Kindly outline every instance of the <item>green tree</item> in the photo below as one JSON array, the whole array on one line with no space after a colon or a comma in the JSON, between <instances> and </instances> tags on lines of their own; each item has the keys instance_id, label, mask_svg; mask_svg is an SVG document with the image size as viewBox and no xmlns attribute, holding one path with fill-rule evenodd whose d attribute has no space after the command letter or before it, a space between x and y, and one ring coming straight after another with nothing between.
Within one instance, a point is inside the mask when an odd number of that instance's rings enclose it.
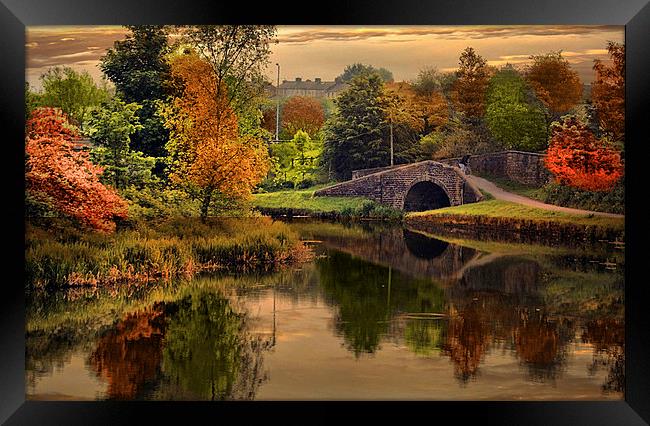
<instances>
[{"instance_id":1,"label":"green tree","mask_svg":"<svg viewBox=\"0 0 650 426\"><path fill-rule=\"evenodd\" d=\"M325 125L324 148L324 159L327 166L337 179L350 179L352 170L372 167L384 166L389 165L390 151L388 140L385 136L386 128L386 118L382 98L384 94L383 82L377 74L363 74L354 78L350 83L350 87L340 95L335 101L337 109Z\"/></svg>"},{"instance_id":2,"label":"green tree","mask_svg":"<svg viewBox=\"0 0 650 426\"><path fill-rule=\"evenodd\" d=\"M156 101L164 99L169 91L169 76L170 68L165 56L169 51L168 36L165 27L153 25L142 25L138 26L125 26L131 31L124 40L116 41L113 46L101 60L100 67L109 80L114 83L117 91L127 103L135 102L143 105L137 114L142 127L132 137L132 148L151 156L160 157L165 155L164 147L169 135L158 112Z\"/></svg>"},{"instance_id":3,"label":"green tree","mask_svg":"<svg viewBox=\"0 0 650 426\"><path fill-rule=\"evenodd\" d=\"M417 78L412 83L413 88L416 93L421 96L427 96L437 92L443 91L443 86L444 82L443 75L434 67L425 67L419 71Z\"/></svg>"},{"instance_id":4,"label":"green tree","mask_svg":"<svg viewBox=\"0 0 650 426\"><path fill-rule=\"evenodd\" d=\"M85 122L91 110L110 98L110 94L106 85L97 86L87 71L78 72L69 67L53 67L40 76L43 92L39 99L42 106L46 106L60 108L76 126L83 130Z\"/></svg>"},{"instance_id":5,"label":"green tree","mask_svg":"<svg viewBox=\"0 0 650 426\"><path fill-rule=\"evenodd\" d=\"M30 117L33 110L39 107L41 102L39 94L32 91L28 82L25 82L25 104L26 122Z\"/></svg>"},{"instance_id":6,"label":"green tree","mask_svg":"<svg viewBox=\"0 0 650 426\"><path fill-rule=\"evenodd\" d=\"M485 121L494 138L498 139L507 149L517 149L529 151L540 151L546 147L547 137L547 130L544 110L539 103L523 78L513 68L504 68L491 78L487 96Z\"/></svg>"},{"instance_id":7,"label":"green tree","mask_svg":"<svg viewBox=\"0 0 650 426\"><path fill-rule=\"evenodd\" d=\"M131 154L130 148L131 136L142 127L137 116L137 111L142 107L136 103L126 103L118 98L115 98L101 108L93 111L89 123L90 127L89 134L93 142L100 146L94 150L93 156L96 161L105 166L104 179L110 182L117 188L124 188L129 185L130 176L138 170L142 169L141 156ZM133 165L129 160L136 161Z\"/></svg>"},{"instance_id":8,"label":"green tree","mask_svg":"<svg viewBox=\"0 0 650 426\"><path fill-rule=\"evenodd\" d=\"M375 73L385 82L391 82L394 80L392 72L385 68L376 68L371 65L367 65L360 63L357 63L346 66L346 67L341 75L339 75L340 80L344 82L349 82L359 75Z\"/></svg>"},{"instance_id":9,"label":"green tree","mask_svg":"<svg viewBox=\"0 0 650 426\"><path fill-rule=\"evenodd\" d=\"M295 161L297 172L303 181L307 175L311 175L315 170L317 165L315 152L314 151L315 146L314 142L310 137L308 133L299 129L293 137L292 142L295 145L297 153L297 157Z\"/></svg>"},{"instance_id":10,"label":"green tree","mask_svg":"<svg viewBox=\"0 0 650 426\"><path fill-rule=\"evenodd\" d=\"M296 147L292 140L287 142L282 142L271 145L270 152L273 163L273 171L275 175L280 177L284 182L292 180L289 174L292 171L294 160L298 154Z\"/></svg>"}]
</instances>

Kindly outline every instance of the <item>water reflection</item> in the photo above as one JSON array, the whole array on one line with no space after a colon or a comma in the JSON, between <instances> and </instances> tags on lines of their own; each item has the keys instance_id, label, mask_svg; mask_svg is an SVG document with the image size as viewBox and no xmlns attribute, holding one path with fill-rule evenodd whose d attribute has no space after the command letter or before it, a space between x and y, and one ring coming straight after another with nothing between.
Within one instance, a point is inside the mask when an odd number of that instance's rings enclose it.
<instances>
[{"instance_id":1,"label":"water reflection","mask_svg":"<svg viewBox=\"0 0 650 426\"><path fill-rule=\"evenodd\" d=\"M106 394L106 399L129 400L142 398L145 385L158 377L160 370L162 342L166 327L162 304L159 303L145 310L129 314L112 328L99 337L95 348L90 355L89 362L93 371L108 383Z\"/></svg>"},{"instance_id":2,"label":"water reflection","mask_svg":"<svg viewBox=\"0 0 650 426\"><path fill-rule=\"evenodd\" d=\"M599 369L603 368L608 370L607 380L602 386L603 391L608 392L623 392L625 385L624 362L624 325L621 320L610 318L604 318L588 322L582 337L583 341L593 344L595 348L594 358L592 363L589 368L590 373L595 374Z\"/></svg>"},{"instance_id":3,"label":"water reflection","mask_svg":"<svg viewBox=\"0 0 650 426\"><path fill-rule=\"evenodd\" d=\"M247 329L246 316L235 311L228 300L215 293L205 293L197 297L188 297L170 306L170 314L168 318L168 328L164 343L163 358L164 385L157 396L162 399L221 400L228 399L254 399L256 390L266 377L263 371L262 353L270 346L270 342L259 337L250 335Z\"/></svg>"},{"instance_id":4,"label":"water reflection","mask_svg":"<svg viewBox=\"0 0 650 426\"><path fill-rule=\"evenodd\" d=\"M28 394L34 398L63 397L62 384L54 379L70 371L73 357L83 356L87 373L105 386L101 392L70 391L70 396L106 399L213 400L266 398L309 395L345 395L345 389L374 390L379 398L397 394L420 398L504 398L497 389L507 387L506 398L572 398L577 395L595 398L622 397L624 386L623 266L585 255L520 255L484 251L434 239L401 228L307 224L295 225L305 238L315 241L316 259L297 268L266 275L211 276L131 293L78 289L76 293L32 295L28 304L27 367ZM394 374L411 375L409 380L389 381ZM449 397L454 382L459 393ZM441 388L439 395L429 388L435 385ZM373 372L360 373L367 364ZM610 268L592 266L609 262Z\"/></svg>"}]
</instances>

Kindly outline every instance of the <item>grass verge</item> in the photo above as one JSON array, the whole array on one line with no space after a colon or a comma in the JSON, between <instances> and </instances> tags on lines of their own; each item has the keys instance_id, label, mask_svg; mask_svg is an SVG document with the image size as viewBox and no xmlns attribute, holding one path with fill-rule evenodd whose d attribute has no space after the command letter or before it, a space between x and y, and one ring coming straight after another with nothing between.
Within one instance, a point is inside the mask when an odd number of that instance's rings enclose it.
<instances>
[{"instance_id":1,"label":"grass verge","mask_svg":"<svg viewBox=\"0 0 650 426\"><path fill-rule=\"evenodd\" d=\"M313 187L302 190L290 190L256 194L253 195L252 205L265 214L278 215L295 215L318 216L337 218L371 218L396 220L402 218L402 213L398 211L361 197L316 197L313 192L320 187Z\"/></svg>"},{"instance_id":2,"label":"grass verge","mask_svg":"<svg viewBox=\"0 0 650 426\"><path fill-rule=\"evenodd\" d=\"M495 218L510 219L516 219L545 222L554 222L568 224L590 226L596 226L610 229L623 230L625 222L623 218L615 218L592 215L593 214L581 215L540 209L506 201L494 199L482 202L466 204L459 206L421 212L410 213L406 217L418 217L447 215L480 216Z\"/></svg>"}]
</instances>

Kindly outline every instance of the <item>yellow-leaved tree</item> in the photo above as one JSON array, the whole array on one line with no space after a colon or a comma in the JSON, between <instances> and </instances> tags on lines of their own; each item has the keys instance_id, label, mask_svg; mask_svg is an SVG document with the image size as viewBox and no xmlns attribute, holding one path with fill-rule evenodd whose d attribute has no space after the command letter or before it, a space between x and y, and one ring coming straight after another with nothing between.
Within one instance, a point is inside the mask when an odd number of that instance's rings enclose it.
<instances>
[{"instance_id":1,"label":"yellow-leaved tree","mask_svg":"<svg viewBox=\"0 0 650 426\"><path fill-rule=\"evenodd\" d=\"M211 204L217 196L232 200L240 200L249 198L252 190L266 175L270 166L267 149L263 142L253 137L240 135L237 116L230 104L225 83L219 83L210 64L195 53L189 52L171 59L171 74L178 87L172 102L163 111L166 126L170 131L170 137L167 146L170 164L170 180L192 196L201 200L201 216L204 220L208 215Z\"/></svg>"}]
</instances>

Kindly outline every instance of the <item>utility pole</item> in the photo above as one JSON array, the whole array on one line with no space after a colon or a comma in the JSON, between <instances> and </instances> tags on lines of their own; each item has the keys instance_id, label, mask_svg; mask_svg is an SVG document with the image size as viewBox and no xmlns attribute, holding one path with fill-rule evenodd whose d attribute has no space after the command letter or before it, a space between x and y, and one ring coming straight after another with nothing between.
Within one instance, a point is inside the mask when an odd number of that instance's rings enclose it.
<instances>
[{"instance_id":1,"label":"utility pole","mask_svg":"<svg viewBox=\"0 0 650 426\"><path fill-rule=\"evenodd\" d=\"M280 111L279 104L280 97L279 92L279 87L280 67L279 63L276 63L277 69L277 75L276 96L276 128L275 141L278 142L279 140L279 109Z\"/></svg>"},{"instance_id":2,"label":"utility pole","mask_svg":"<svg viewBox=\"0 0 650 426\"><path fill-rule=\"evenodd\" d=\"M393 138L393 127L392 116L390 119L390 165L393 166L394 164L394 157Z\"/></svg>"}]
</instances>

